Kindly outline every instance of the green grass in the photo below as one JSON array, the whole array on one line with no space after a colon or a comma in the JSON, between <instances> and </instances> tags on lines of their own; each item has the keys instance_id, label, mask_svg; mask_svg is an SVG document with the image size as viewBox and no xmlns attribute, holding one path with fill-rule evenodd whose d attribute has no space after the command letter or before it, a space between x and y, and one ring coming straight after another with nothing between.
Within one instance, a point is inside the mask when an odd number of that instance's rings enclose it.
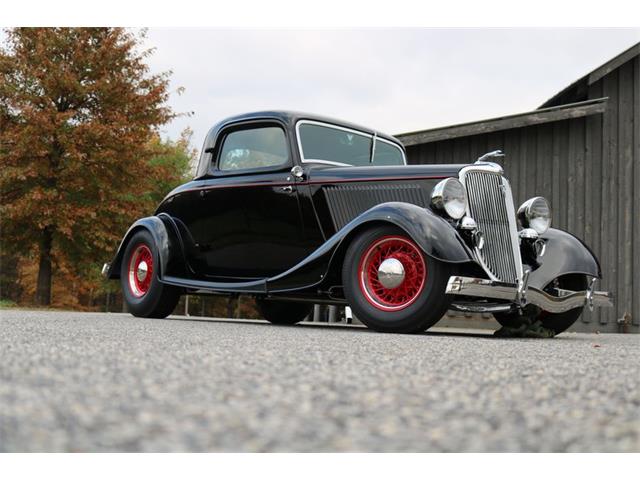
<instances>
[{"instance_id":1,"label":"green grass","mask_svg":"<svg viewBox=\"0 0 640 480\"><path fill-rule=\"evenodd\" d=\"M18 305L16 303L10 300L6 299L0 299L0 308L14 308Z\"/></svg>"}]
</instances>

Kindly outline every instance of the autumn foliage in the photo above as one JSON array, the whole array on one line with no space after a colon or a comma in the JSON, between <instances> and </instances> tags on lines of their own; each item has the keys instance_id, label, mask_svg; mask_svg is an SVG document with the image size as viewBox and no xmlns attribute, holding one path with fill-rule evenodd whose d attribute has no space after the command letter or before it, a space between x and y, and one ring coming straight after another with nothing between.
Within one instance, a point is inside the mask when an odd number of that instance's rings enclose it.
<instances>
[{"instance_id":1,"label":"autumn foliage","mask_svg":"<svg viewBox=\"0 0 640 480\"><path fill-rule=\"evenodd\" d=\"M99 267L109 260L127 227L138 217L152 214L157 201L171 188L184 180L192 153L188 145L188 134L177 142L161 141L157 129L176 116L167 103L169 92L169 73L151 73L144 60L153 52L141 48L142 35L118 28L20 28L7 31L8 41L0 50L0 240L3 275L14 268L17 282L23 282L27 291L40 304L49 305L52 300L52 281L54 303L77 303L86 290L100 288Z\"/></svg>"}]
</instances>

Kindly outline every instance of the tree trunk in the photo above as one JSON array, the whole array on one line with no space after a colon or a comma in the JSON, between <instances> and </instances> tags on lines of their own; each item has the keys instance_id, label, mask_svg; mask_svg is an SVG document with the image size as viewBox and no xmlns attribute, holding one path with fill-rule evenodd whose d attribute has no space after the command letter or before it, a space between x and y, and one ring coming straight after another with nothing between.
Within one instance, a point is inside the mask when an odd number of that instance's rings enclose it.
<instances>
[{"instance_id":1,"label":"tree trunk","mask_svg":"<svg viewBox=\"0 0 640 480\"><path fill-rule=\"evenodd\" d=\"M38 305L47 306L51 304L52 266L51 257L53 230L51 226L46 226L42 232L42 235L40 243L40 254L36 293L36 302Z\"/></svg>"},{"instance_id":2,"label":"tree trunk","mask_svg":"<svg viewBox=\"0 0 640 480\"><path fill-rule=\"evenodd\" d=\"M16 303L19 303L21 295L21 288L18 279L18 256L8 252L4 252L0 252L0 299L5 299L10 300Z\"/></svg>"},{"instance_id":3,"label":"tree trunk","mask_svg":"<svg viewBox=\"0 0 640 480\"><path fill-rule=\"evenodd\" d=\"M228 297L227 302L227 318L235 318L235 314L238 298L239 297L233 295Z\"/></svg>"}]
</instances>

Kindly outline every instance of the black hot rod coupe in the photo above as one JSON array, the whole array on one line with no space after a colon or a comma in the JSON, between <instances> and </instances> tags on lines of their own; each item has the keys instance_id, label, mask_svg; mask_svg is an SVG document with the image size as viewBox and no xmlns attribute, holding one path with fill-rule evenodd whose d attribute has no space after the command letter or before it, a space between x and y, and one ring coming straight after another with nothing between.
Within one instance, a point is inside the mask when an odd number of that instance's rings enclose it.
<instances>
[{"instance_id":1,"label":"black hot rod coupe","mask_svg":"<svg viewBox=\"0 0 640 480\"><path fill-rule=\"evenodd\" d=\"M403 145L393 137L349 123L295 112L274 111L242 115L220 122L208 132L194 179L169 193L152 216L137 220L125 235L112 262L102 269L107 278L120 279L126 303L133 316L164 317L173 312L181 294L243 294L255 296L260 313L272 323L293 324L307 317L314 303L349 305L357 317L370 328L386 332L422 332L437 322L448 309L470 312L491 312L502 325L516 326L531 318L557 333L565 330L579 317L584 307L611 306L610 294L593 290L594 280L601 277L600 264L588 247L569 233L550 227L550 208L544 197L531 198L515 211L510 186L499 165L490 161L502 154L494 151L467 165L407 165Z\"/></svg>"}]
</instances>

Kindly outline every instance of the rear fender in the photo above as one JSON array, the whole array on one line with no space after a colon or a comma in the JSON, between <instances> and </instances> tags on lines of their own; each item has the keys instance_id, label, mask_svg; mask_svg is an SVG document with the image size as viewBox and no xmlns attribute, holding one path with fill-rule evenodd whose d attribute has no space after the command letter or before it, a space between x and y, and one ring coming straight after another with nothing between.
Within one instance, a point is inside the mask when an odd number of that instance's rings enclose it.
<instances>
[{"instance_id":1,"label":"rear fender","mask_svg":"<svg viewBox=\"0 0 640 480\"><path fill-rule=\"evenodd\" d=\"M128 243L135 233L143 229L148 231L153 238L159 257L159 269L158 274L160 278L168 272L171 272L180 276L184 276L184 264L182 243L177 231L177 229L172 220L167 214L161 214L157 216L146 217L138 220L129 228L122 240L106 274L107 278L112 279L116 279L120 278L121 265L126 247Z\"/></svg>"}]
</instances>

